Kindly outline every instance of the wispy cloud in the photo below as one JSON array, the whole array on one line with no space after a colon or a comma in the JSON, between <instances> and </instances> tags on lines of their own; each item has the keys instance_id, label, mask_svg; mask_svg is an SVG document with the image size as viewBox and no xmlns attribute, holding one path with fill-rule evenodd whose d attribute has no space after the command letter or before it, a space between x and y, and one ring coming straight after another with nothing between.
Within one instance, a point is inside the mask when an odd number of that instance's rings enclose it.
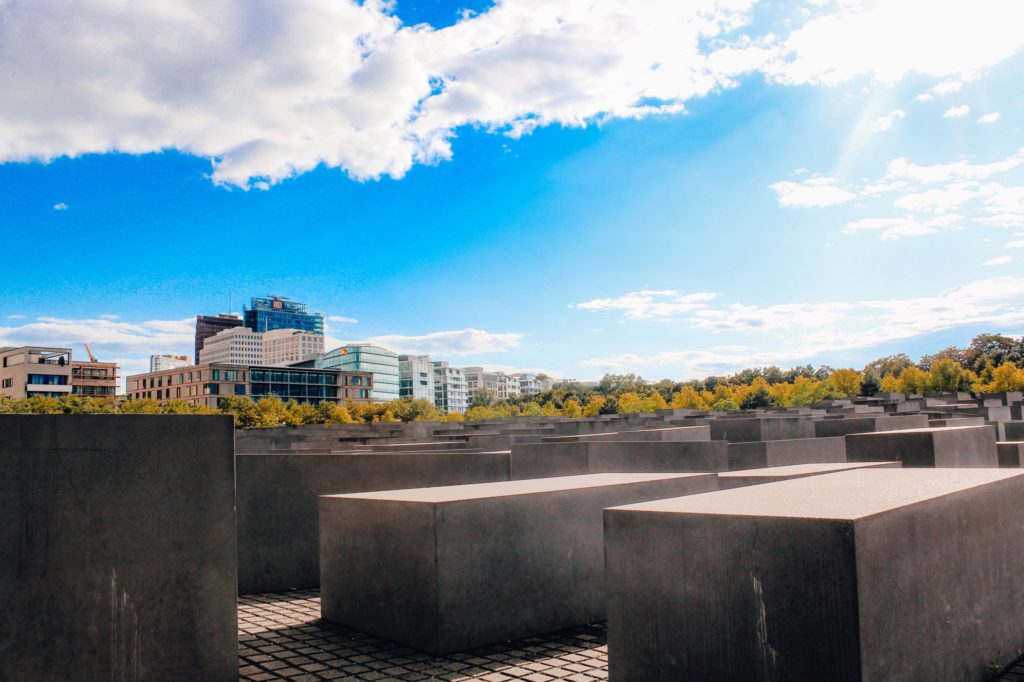
<instances>
[{"instance_id":1,"label":"wispy cloud","mask_svg":"<svg viewBox=\"0 0 1024 682\"><path fill-rule=\"evenodd\" d=\"M969 105L952 106L943 113L943 118L960 118L966 116L971 110Z\"/></svg>"},{"instance_id":2,"label":"wispy cloud","mask_svg":"<svg viewBox=\"0 0 1024 682\"><path fill-rule=\"evenodd\" d=\"M880 117L875 120L872 126L873 132L882 132L887 131L898 121L906 117L906 112L901 109L896 109Z\"/></svg>"},{"instance_id":3,"label":"wispy cloud","mask_svg":"<svg viewBox=\"0 0 1024 682\"><path fill-rule=\"evenodd\" d=\"M681 294L673 290L643 290L625 294L611 298L598 298L569 306L579 309L593 311L614 310L623 311L626 317L633 320L671 317L702 308L709 302L715 299L717 294L708 292L702 292L687 294Z\"/></svg>"},{"instance_id":4,"label":"wispy cloud","mask_svg":"<svg viewBox=\"0 0 1024 682\"><path fill-rule=\"evenodd\" d=\"M1000 255L1002 256L995 257L983 263L984 266L996 266L1008 264L1013 262L1013 257L1009 255Z\"/></svg>"},{"instance_id":5,"label":"wispy cloud","mask_svg":"<svg viewBox=\"0 0 1024 682\"><path fill-rule=\"evenodd\" d=\"M463 356L505 352L519 346L524 334L516 333L494 333L471 328L459 330L434 332L421 335L386 335L371 337L368 341L399 353L412 354L430 354L442 358L446 356Z\"/></svg>"},{"instance_id":6,"label":"wispy cloud","mask_svg":"<svg viewBox=\"0 0 1024 682\"><path fill-rule=\"evenodd\" d=\"M837 186L832 178L826 177L818 177L799 182L781 181L773 184L768 187L775 191L778 199L779 205L783 207L819 207L832 206L846 203L856 198L856 194Z\"/></svg>"},{"instance_id":7,"label":"wispy cloud","mask_svg":"<svg viewBox=\"0 0 1024 682\"><path fill-rule=\"evenodd\" d=\"M1024 277L996 277L980 280L949 289L933 296L849 301L803 302L762 305L739 303L709 306L674 317L680 324L709 332L742 335L756 343L694 351L658 351L646 353L626 353L584 360L582 366L609 369L636 369L643 366L681 365L687 375L694 376L759 364L807 361L826 352L873 347L883 343L912 338L939 331L984 324L996 328L1007 328L1024 323Z\"/></svg>"},{"instance_id":8,"label":"wispy cloud","mask_svg":"<svg viewBox=\"0 0 1024 682\"><path fill-rule=\"evenodd\" d=\"M982 124L989 124L997 122L1001 116L999 112L990 112L992 113L985 114L981 116L977 119L977 123Z\"/></svg>"},{"instance_id":9,"label":"wispy cloud","mask_svg":"<svg viewBox=\"0 0 1024 682\"><path fill-rule=\"evenodd\" d=\"M350 325L358 324L358 319L352 317L332 315L333 316L327 316L326 319L331 322L339 323L344 324L352 324Z\"/></svg>"},{"instance_id":10,"label":"wispy cloud","mask_svg":"<svg viewBox=\"0 0 1024 682\"><path fill-rule=\"evenodd\" d=\"M53 210L60 211L65 211L69 209L69 205L63 202L58 203L53 205Z\"/></svg>"}]
</instances>

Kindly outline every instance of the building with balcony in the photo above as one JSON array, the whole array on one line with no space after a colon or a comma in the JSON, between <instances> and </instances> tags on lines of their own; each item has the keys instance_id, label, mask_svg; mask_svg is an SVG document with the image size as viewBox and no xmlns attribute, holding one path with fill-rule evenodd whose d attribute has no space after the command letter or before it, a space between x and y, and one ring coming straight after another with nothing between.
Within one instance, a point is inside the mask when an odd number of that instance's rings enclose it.
<instances>
[{"instance_id":1,"label":"building with balcony","mask_svg":"<svg viewBox=\"0 0 1024 682\"><path fill-rule=\"evenodd\" d=\"M370 372L373 378L373 388L370 396L374 402L388 402L399 398L399 363L397 354L381 347L368 344L351 344L331 350L318 356L313 363L315 367L356 372Z\"/></svg>"},{"instance_id":2,"label":"building with balcony","mask_svg":"<svg viewBox=\"0 0 1024 682\"><path fill-rule=\"evenodd\" d=\"M426 400L433 404L435 400L434 367L429 355L399 355L399 396Z\"/></svg>"},{"instance_id":3,"label":"building with balcony","mask_svg":"<svg viewBox=\"0 0 1024 682\"><path fill-rule=\"evenodd\" d=\"M478 389L483 388L493 391L494 400L505 400L520 396L519 375L509 375L500 371L486 371L483 367L476 366L463 368L467 386L468 399L470 403Z\"/></svg>"},{"instance_id":4,"label":"building with balcony","mask_svg":"<svg viewBox=\"0 0 1024 682\"><path fill-rule=\"evenodd\" d=\"M129 376L126 382L129 399L151 399L161 402L177 400L208 407L217 407L225 396L246 396L256 399L273 395L285 400L318 404L325 401L337 403L350 400L354 402L369 402L372 389L372 376L368 373L316 369L234 365L225 363L209 363L189 367Z\"/></svg>"},{"instance_id":5,"label":"building with balcony","mask_svg":"<svg viewBox=\"0 0 1024 682\"><path fill-rule=\"evenodd\" d=\"M188 356L183 356L160 354L162 355L150 355L150 372L155 372L167 369L175 369L189 366L193 364L192 359Z\"/></svg>"},{"instance_id":6,"label":"building with balcony","mask_svg":"<svg viewBox=\"0 0 1024 682\"><path fill-rule=\"evenodd\" d=\"M465 376L462 369L450 366L448 362L437 361L433 363L435 397L434 402L436 407L446 413L464 413L468 406L468 396Z\"/></svg>"},{"instance_id":7,"label":"building with balcony","mask_svg":"<svg viewBox=\"0 0 1024 682\"><path fill-rule=\"evenodd\" d=\"M71 386L73 395L110 398L117 394L118 382L118 364L109 362L71 360Z\"/></svg>"},{"instance_id":8,"label":"building with balcony","mask_svg":"<svg viewBox=\"0 0 1024 682\"><path fill-rule=\"evenodd\" d=\"M245 326L256 332L266 332L281 329L289 329L305 331L322 335L324 329L322 313L309 313L307 304L297 302L278 296L253 297L249 306L245 307L243 313Z\"/></svg>"},{"instance_id":9,"label":"building with balcony","mask_svg":"<svg viewBox=\"0 0 1024 682\"><path fill-rule=\"evenodd\" d=\"M231 314L222 314L215 316L198 315L196 323L195 346L195 352L194 357L197 363L200 363L201 352L205 344L205 340L227 329L243 326L243 320L238 316ZM151 371L158 371L156 370L151 367Z\"/></svg>"},{"instance_id":10,"label":"building with balcony","mask_svg":"<svg viewBox=\"0 0 1024 682\"><path fill-rule=\"evenodd\" d=\"M72 390L72 373L71 350L66 348L57 348L27 346L0 348L0 395L16 399L21 399L33 396L58 397L70 394Z\"/></svg>"}]
</instances>

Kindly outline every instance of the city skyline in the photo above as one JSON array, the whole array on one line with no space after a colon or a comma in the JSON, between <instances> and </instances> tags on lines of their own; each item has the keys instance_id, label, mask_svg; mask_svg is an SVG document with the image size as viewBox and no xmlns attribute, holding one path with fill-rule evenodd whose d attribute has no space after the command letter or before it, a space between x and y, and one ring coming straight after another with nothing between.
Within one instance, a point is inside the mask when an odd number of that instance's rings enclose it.
<instances>
[{"instance_id":1,"label":"city skyline","mask_svg":"<svg viewBox=\"0 0 1024 682\"><path fill-rule=\"evenodd\" d=\"M63 35L45 5L18 13L0 7L0 54L12 67L0 80L11 96L0 107L0 228L10 249L0 345L90 346L100 359L119 362L123 375L145 371L150 354L192 354L195 318L272 292L302 301L325 315L326 349L357 341L450 362L595 380L607 371L682 380L769 364L859 366L876 357L904 351L914 359L982 332L1024 335L1024 101L1017 83L1024 61L1019 11L1008 3L977 3L968 9L904 2L791 5L756 3L640 3L629 23L603 5L507 3L351 4L294 3L286 17L223 15L221 48L196 46L202 63L191 64L173 50L139 50L139 73L94 73L90 43L56 44ZM200 11L173 19L141 6L120 17L61 12L65 26L117 32L144 47L148 28L165 21L169 36L187 29ZM218 93L255 58L240 36L266 47L274 68L256 96L225 102ZM322 64L308 49L357 28L369 38L363 53ZM37 36L48 59L38 62L13 34ZM322 115L295 104L298 90L317 100ZM278 121L290 121L314 141L311 148ZM125 87L83 87L117 77ZM124 93L100 102L91 91Z\"/></svg>"}]
</instances>

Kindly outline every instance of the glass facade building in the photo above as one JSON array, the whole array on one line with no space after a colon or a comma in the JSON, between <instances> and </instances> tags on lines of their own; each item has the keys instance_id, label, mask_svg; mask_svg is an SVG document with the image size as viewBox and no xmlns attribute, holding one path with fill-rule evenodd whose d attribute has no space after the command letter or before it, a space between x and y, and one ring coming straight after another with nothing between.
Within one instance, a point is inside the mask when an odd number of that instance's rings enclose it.
<instances>
[{"instance_id":1,"label":"glass facade building","mask_svg":"<svg viewBox=\"0 0 1024 682\"><path fill-rule=\"evenodd\" d=\"M364 372L373 374L373 385L370 395L373 402L388 402L399 398L399 363L397 354L380 347L368 344L352 344L330 351L318 357L316 364L318 368Z\"/></svg>"},{"instance_id":2,"label":"glass facade building","mask_svg":"<svg viewBox=\"0 0 1024 682\"><path fill-rule=\"evenodd\" d=\"M322 335L324 330L322 313L309 313L307 304L295 302L278 296L272 296L264 298L252 297L250 306L244 308L244 325L255 332L264 332L282 329L292 329L310 332Z\"/></svg>"},{"instance_id":3,"label":"glass facade building","mask_svg":"<svg viewBox=\"0 0 1024 682\"><path fill-rule=\"evenodd\" d=\"M285 400L293 399L299 402L319 403L324 400L337 401L339 388L338 384L339 378L338 372L320 371L313 369L273 368L262 368L252 367L249 371L251 398L256 399L273 395Z\"/></svg>"}]
</instances>

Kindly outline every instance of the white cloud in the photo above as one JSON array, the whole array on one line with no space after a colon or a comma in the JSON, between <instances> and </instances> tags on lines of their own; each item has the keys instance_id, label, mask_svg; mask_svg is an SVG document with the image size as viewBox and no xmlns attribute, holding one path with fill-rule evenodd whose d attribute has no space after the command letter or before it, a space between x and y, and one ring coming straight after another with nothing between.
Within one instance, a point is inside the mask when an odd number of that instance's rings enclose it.
<instances>
[{"instance_id":1,"label":"white cloud","mask_svg":"<svg viewBox=\"0 0 1024 682\"><path fill-rule=\"evenodd\" d=\"M997 122L1001 116L999 112L990 112L992 113L985 114L981 116L977 119L977 123L982 124L989 124Z\"/></svg>"},{"instance_id":2,"label":"white cloud","mask_svg":"<svg viewBox=\"0 0 1024 682\"><path fill-rule=\"evenodd\" d=\"M355 178L402 177L413 165L448 160L456 129L467 125L518 136L547 125L581 126L609 119L683 113L688 101L737 84L742 74L761 72L777 82L835 84L864 76L891 83L914 71L956 81L974 76L1021 49L1024 43L1013 3L982 0L970 3L929 3L894 0L867 5L835 2L786 35L758 34L752 29L754 0L637 0L626 5L610 0L506 0L443 29L402 25L389 0L296 0L289 2L158 0L139 2L36 0L30 3L0 2L0 117L0 162L119 151L134 154L173 149L212 160L214 182L261 189L321 165L343 169Z\"/></svg>"},{"instance_id":3,"label":"white cloud","mask_svg":"<svg viewBox=\"0 0 1024 682\"><path fill-rule=\"evenodd\" d=\"M813 19L789 35L784 42L785 58L772 65L776 78L783 82L796 84L813 83L833 85L861 76L869 76L880 82L893 83L912 72L957 80L970 79L1024 47L1024 35L1019 30L1020 11L1014 4L998 0L979 0L969 3L946 2L938 3L921 0L886 0L872 3L844 2L838 10Z\"/></svg>"},{"instance_id":4,"label":"white cloud","mask_svg":"<svg viewBox=\"0 0 1024 682\"><path fill-rule=\"evenodd\" d=\"M963 85L962 81L944 81L939 83L929 90L930 92L936 95L941 96L957 93L962 89Z\"/></svg>"},{"instance_id":5,"label":"white cloud","mask_svg":"<svg viewBox=\"0 0 1024 682\"><path fill-rule=\"evenodd\" d=\"M886 179L905 179L926 184L933 184L958 180L984 180L994 175L1012 170L1024 163L1024 147L1002 160L986 164L973 164L965 160L945 164L919 165L911 162L904 157L896 158L887 165Z\"/></svg>"},{"instance_id":6,"label":"white cloud","mask_svg":"<svg viewBox=\"0 0 1024 682\"><path fill-rule=\"evenodd\" d=\"M137 323L121 321L105 316L96 319L71 319L52 317L39 317L32 321L18 326L0 327L0 345L37 345L61 347L78 346L87 342L99 356L101 352L114 353L138 352L155 353L181 352L181 348L190 348L194 345L195 319L175 320L151 320Z\"/></svg>"},{"instance_id":7,"label":"white cloud","mask_svg":"<svg viewBox=\"0 0 1024 682\"><path fill-rule=\"evenodd\" d=\"M644 290L629 293L613 298L599 298L575 304L571 307L592 311L619 310L625 313L626 318L636 320L669 317L701 308L717 297L714 293L704 292L682 295L673 290Z\"/></svg>"},{"instance_id":8,"label":"white cloud","mask_svg":"<svg viewBox=\"0 0 1024 682\"><path fill-rule=\"evenodd\" d=\"M970 111L970 105L960 105L951 107L943 114L943 118L960 118L966 116Z\"/></svg>"},{"instance_id":9,"label":"white cloud","mask_svg":"<svg viewBox=\"0 0 1024 682\"><path fill-rule=\"evenodd\" d=\"M676 351L644 353L625 353L603 358L591 358L582 362L582 366L621 370L649 366L681 365L688 375L700 375L758 365L806 361L825 352L865 348L945 330L980 325L1003 328L1024 324L1024 277L994 277L951 288L936 295L911 298L872 299L856 301L805 302L764 305L737 303L716 307L709 307L675 316L680 323L712 332L747 335L761 341L761 347L721 348L705 351Z\"/></svg>"},{"instance_id":10,"label":"white cloud","mask_svg":"<svg viewBox=\"0 0 1024 682\"><path fill-rule=\"evenodd\" d=\"M524 335L517 333L494 333L470 328L460 330L435 332L417 336L391 335L378 336L370 338L369 342L403 354L430 354L436 356L460 356L504 352L518 346Z\"/></svg>"},{"instance_id":11,"label":"white cloud","mask_svg":"<svg viewBox=\"0 0 1024 682\"><path fill-rule=\"evenodd\" d=\"M854 199L856 195L835 185L833 178L814 178L800 182L784 181L777 182L769 186L777 195L779 205L785 207L820 207L838 205L848 202Z\"/></svg>"},{"instance_id":12,"label":"white cloud","mask_svg":"<svg viewBox=\"0 0 1024 682\"><path fill-rule=\"evenodd\" d=\"M929 93L921 93L915 97L915 100L921 102L928 102L933 100L934 96Z\"/></svg>"},{"instance_id":13,"label":"white cloud","mask_svg":"<svg viewBox=\"0 0 1024 682\"><path fill-rule=\"evenodd\" d=\"M60 211L65 211L69 209L69 205L63 202L58 203L53 205L53 210Z\"/></svg>"},{"instance_id":14,"label":"white cloud","mask_svg":"<svg viewBox=\"0 0 1024 682\"><path fill-rule=\"evenodd\" d=\"M879 231L882 240L894 240L906 237L932 234L943 230L954 229L959 225L960 215L951 215L929 220L920 220L908 217L900 218L868 218L852 221L846 224L840 231L845 234L853 234L866 231Z\"/></svg>"},{"instance_id":15,"label":"white cloud","mask_svg":"<svg viewBox=\"0 0 1024 682\"><path fill-rule=\"evenodd\" d=\"M1024 240L1015 240L1006 243L1005 248L1011 249L1024 248Z\"/></svg>"},{"instance_id":16,"label":"white cloud","mask_svg":"<svg viewBox=\"0 0 1024 682\"><path fill-rule=\"evenodd\" d=\"M331 322L334 322L344 324L352 324L350 325L358 324L358 319L352 317L342 316L327 316L326 319Z\"/></svg>"},{"instance_id":17,"label":"white cloud","mask_svg":"<svg viewBox=\"0 0 1024 682\"><path fill-rule=\"evenodd\" d=\"M1002 255L991 259L983 263L984 266L995 266L1007 264L1013 261L1013 257L1009 255Z\"/></svg>"},{"instance_id":18,"label":"white cloud","mask_svg":"<svg viewBox=\"0 0 1024 682\"><path fill-rule=\"evenodd\" d=\"M21 314L11 314L6 316L6 319L17 320L26 319L26 316Z\"/></svg>"},{"instance_id":19,"label":"white cloud","mask_svg":"<svg viewBox=\"0 0 1024 682\"><path fill-rule=\"evenodd\" d=\"M881 132L888 131L896 121L903 119L906 115L906 112L901 109L896 109L876 119L872 126L872 130L875 132Z\"/></svg>"}]
</instances>

